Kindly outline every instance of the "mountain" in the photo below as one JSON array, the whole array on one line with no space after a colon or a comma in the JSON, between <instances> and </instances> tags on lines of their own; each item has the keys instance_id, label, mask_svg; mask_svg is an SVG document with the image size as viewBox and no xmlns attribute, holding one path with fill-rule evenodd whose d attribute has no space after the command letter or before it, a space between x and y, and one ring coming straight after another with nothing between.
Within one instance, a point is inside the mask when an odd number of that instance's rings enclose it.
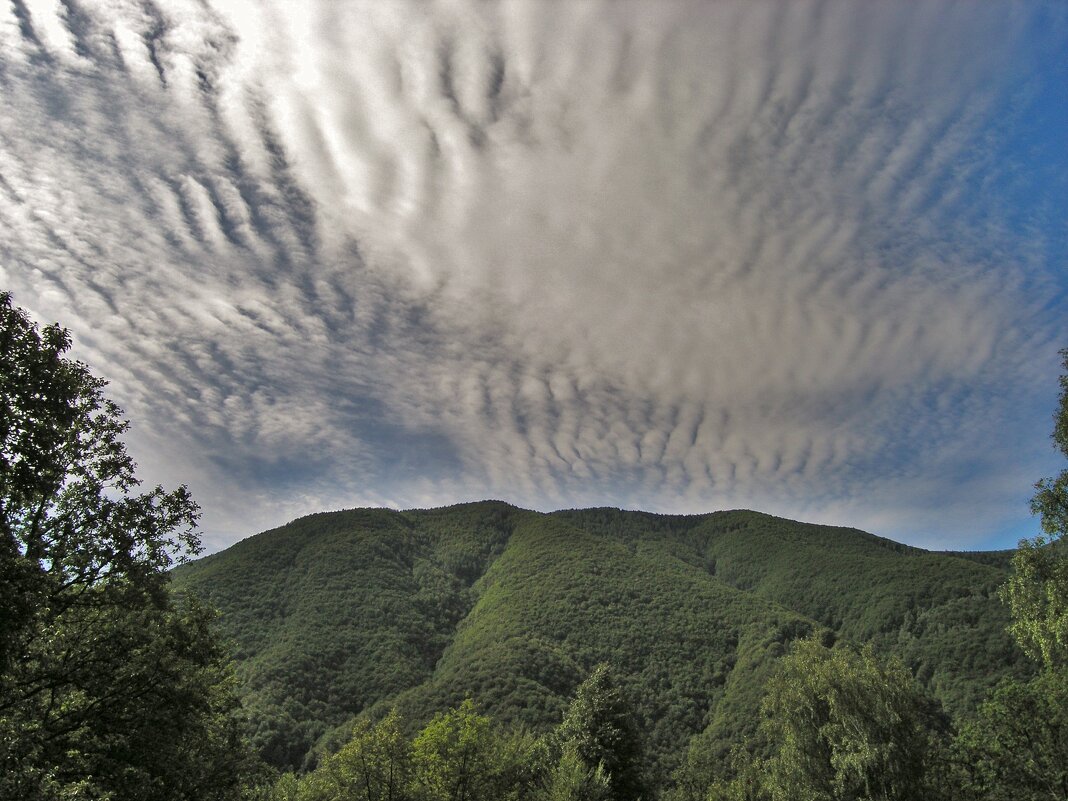
<instances>
[{"instance_id":1,"label":"mountain","mask_svg":"<svg viewBox=\"0 0 1068 801\"><path fill-rule=\"evenodd\" d=\"M693 748L714 762L755 727L762 684L791 641L811 634L871 644L878 652L897 655L951 714L965 712L1003 675L1025 675L1030 668L1005 631L1008 617L995 592L1007 575L1007 555L933 553L854 530L798 523L744 510L681 517L600 508L540 514L493 501L430 510L400 511L365 509L310 515L175 570L174 586L220 609L220 630L233 644L247 708L255 724L255 742L270 763L287 767L306 765L356 714L380 715L395 706L411 720L423 720L469 695L498 720L540 730L557 723L574 689L598 662L608 661L623 678L643 732L651 776L660 786Z\"/></svg>"}]
</instances>

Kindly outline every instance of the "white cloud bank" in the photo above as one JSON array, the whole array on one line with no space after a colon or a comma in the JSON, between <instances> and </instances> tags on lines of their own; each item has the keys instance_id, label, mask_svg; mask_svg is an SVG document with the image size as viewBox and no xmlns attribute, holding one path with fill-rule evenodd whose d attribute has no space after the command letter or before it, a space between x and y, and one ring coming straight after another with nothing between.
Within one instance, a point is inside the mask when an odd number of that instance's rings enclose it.
<instances>
[{"instance_id":1,"label":"white cloud bank","mask_svg":"<svg viewBox=\"0 0 1068 801\"><path fill-rule=\"evenodd\" d=\"M1064 100L1066 16L1060 4L787 2L280 2L169 0L165 3L18 1L0 5L0 280L39 317L63 321L135 421L134 450L151 479L189 482L205 507L213 546L306 511L368 503L413 506L493 496L543 508L600 503L678 512L748 506L798 517L850 524L925 545L974 546L1024 520L1028 484L1052 466L1046 442L1059 346L1066 343L1063 259L1066 170L1049 104Z\"/></svg>"}]
</instances>

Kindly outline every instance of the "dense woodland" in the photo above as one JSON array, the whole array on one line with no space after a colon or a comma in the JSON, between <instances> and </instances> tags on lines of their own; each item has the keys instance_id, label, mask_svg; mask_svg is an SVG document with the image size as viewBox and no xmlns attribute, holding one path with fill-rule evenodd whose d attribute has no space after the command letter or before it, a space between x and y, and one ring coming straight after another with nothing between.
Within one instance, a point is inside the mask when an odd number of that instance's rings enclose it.
<instances>
[{"instance_id":1,"label":"dense woodland","mask_svg":"<svg viewBox=\"0 0 1068 801\"><path fill-rule=\"evenodd\" d=\"M456 706L469 695L500 722L543 732L559 721L575 688L598 663L611 663L632 702L645 744L647 772L656 787L666 786L690 749L711 774L757 725L762 688L777 662L794 641L816 634L824 642L868 643L882 656L897 655L930 693L955 714L974 707L1001 677L1028 677L1034 668L1005 631L1010 619L996 592L1007 578L1006 557L974 558L924 552L851 530L804 525L745 511L678 518L612 510L585 510L542 515L494 502L418 512L364 510L311 516L176 571L176 586L223 610L222 629L237 648L247 708L256 722L255 745L280 769L308 768L321 748L337 744L353 715L381 716L394 705L410 721Z\"/></svg>"},{"instance_id":2,"label":"dense woodland","mask_svg":"<svg viewBox=\"0 0 1068 801\"><path fill-rule=\"evenodd\" d=\"M853 530L799 524L751 512L669 517L607 509L540 514L493 502L422 511L359 510L313 515L178 568L198 551L197 507L184 488L142 490L121 441L127 425L88 368L66 357L70 336L59 326L39 328L0 294L0 518L0 799L210 799L478 801L482 799L785 799L1068 799L1068 519L1068 471L1038 483L1033 504L1047 534L1008 554L930 553ZM1068 457L1068 376L1053 428L1055 445Z\"/></svg>"}]
</instances>

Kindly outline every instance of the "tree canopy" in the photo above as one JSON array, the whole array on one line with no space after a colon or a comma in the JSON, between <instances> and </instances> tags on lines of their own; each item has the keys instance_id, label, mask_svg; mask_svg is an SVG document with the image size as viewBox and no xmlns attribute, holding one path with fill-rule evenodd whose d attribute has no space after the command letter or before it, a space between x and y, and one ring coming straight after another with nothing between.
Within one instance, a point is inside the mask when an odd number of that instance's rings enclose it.
<instances>
[{"instance_id":1,"label":"tree canopy","mask_svg":"<svg viewBox=\"0 0 1068 801\"><path fill-rule=\"evenodd\" d=\"M1068 668L1048 669L1029 682L1005 681L984 702L973 719L964 722L954 747L956 764L955 776L946 778L957 786L960 798L966 801L1037 801L1068 798Z\"/></svg>"},{"instance_id":2,"label":"tree canopy","mask_svg":"<svg viewBox=\"0 0 1068 801\"><path fill-rule=\"evenodd\" d=\"M904 666L897 661L882 662L868 649L858 653L844 647L829 649L813 638L797 643L765 688L762 729L775 750L766 767L765 787L773 801L835 801L842 799L881 801L909 798L933 798L931 766L949 729L937 705L921 692Z\"/></svg>"},{"instance_id":3,"label":"tree canopy","mask_svg":"<svg viewBox=\"0 0 1068 801\"><path fill-rule=\"evenodd\" d=\"M644 792L642 770L642 748L629 703L610 666L606 662L595 667L587 679L579 686L562 722L554 734L554 740L560 749L565 762L576 755L591 777L603 773L611 798L621 801L630 801L641 798Z\"/></svg>"},{"instance_id":4,"label":"tree canopy","mask_svg":"<svg viewBox=\"0 0 1068 801\"><path fill-rule=\"evenodd\" d=\"M128 426L116 404L103 395L104 382L81 363L65 357L72 343L68 332L56 324L40 328L0 292L0 598L5 610L0 627L0 797L21 799L104 798L154 800L232 798L254 765L244 746L227 662L209 626L214 614L191 600L177 604L168 592L168 568L200 549L196 528L198 509L186 488L140 492L134 464L121 440Z\"/></svg>"}]
</instances>

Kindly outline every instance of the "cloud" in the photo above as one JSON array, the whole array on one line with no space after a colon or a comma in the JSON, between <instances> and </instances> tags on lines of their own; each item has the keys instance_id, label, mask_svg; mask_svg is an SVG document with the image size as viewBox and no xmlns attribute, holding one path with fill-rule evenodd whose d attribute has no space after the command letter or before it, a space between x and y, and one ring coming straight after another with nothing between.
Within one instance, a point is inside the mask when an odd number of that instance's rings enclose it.
<instances>
[{"instance_id":1,"label":"cloud","mask_svg":"<svg viewBox=\"0 0 1068 801\"><path fill-rule=\"evenodd\" d=\"M912 541L978 543L1019 522L1027 490L999 479L1051 468L1043 447L1064 325L1063 224L1067 164L1047 108L1064 97L1065 12L1054 4L972 6L932 0L905 8L836 2L331 3L90 1L76 5L18 2L0 12L4 109L0 113L0 264L18 302L73 329L83 356L106 377L135 422L134 451L153 480L188 481L205 503L216 545L297 512L369 502L407 507L494 495L541 508L602 502L680 512L739 505L872 527ZM1017 463L1009 467L983 455L992 449Z\"/></svg>"}]
</instances>

